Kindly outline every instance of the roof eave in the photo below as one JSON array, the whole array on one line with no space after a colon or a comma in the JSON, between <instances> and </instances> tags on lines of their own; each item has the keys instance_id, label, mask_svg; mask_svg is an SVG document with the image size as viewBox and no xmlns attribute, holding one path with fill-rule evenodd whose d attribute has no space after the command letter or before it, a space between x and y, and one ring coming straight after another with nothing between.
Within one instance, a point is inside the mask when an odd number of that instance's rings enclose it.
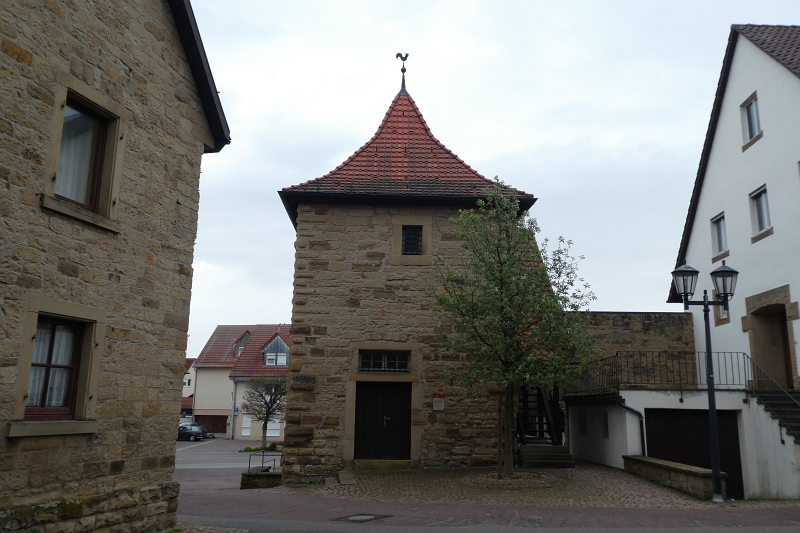
<instances>
[{"instance_id":1,"label":"roof eave","mask_svg":"<svg viewBox=\"0 0 800 533\"><path fill-rule=\"evenodd\" d=\"M402 195L388 194L384 195L372 194L329 193L282 190L278 193L294 227L297 228L298 205L302 202L307 203L337 204L374 205L409 205L470 207L484 196ZM520 210L526 213L533 205L538 198L526 195L516 197L520 203Z\"/></svg>"},{"instance_id":2,"label":"roof eave","mask_svg":"<svg viewBox=\"0 0 800 533\"><path fill-rule=\"evenodd\" d=\"M205 153L217 153L225 146L231 142L230 132L200 35L196 20L189 0L167 0L191 71L214 142L214 147L206 146Z\"/></svg>"},{"instance_id":3,"label":"roof eave","mask_svg":"<svg viewBox=\"0 0 800 533\"><path fill-rule=\"evenodd\" d=\"M679 249L678 255L676 259L675 268L679 267L685 258L689 240L692 232L694 219L696 215L700 195L715 135L724 96L739 33L734 24L730 31L729 39L724 58L720 77L712 109L710 120L705 139L698 169ZM672 285L666 303L682 303L681 299Z\"/></svg>"}]
</instances>

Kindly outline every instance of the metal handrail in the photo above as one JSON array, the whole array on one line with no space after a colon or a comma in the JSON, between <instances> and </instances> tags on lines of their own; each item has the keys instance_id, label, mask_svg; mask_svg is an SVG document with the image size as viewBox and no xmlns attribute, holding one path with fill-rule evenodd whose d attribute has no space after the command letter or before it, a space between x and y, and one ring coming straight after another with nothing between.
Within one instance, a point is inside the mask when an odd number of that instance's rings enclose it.
<instances>
[{"instance_id":1,"label":"metal handrail","mask_svg":"<svg viewBox=\"0 0 800 533\"><path fill-rule=\"evenodd\" d=\"M250 454L248 460L248 474L251 473L251 468L252 468L251 464L253 456L257 455L261 455L261 468L264 469L265 462L266 450L261 450L263 451L255 452ZM273 456L271 469L274 473L276 466L276 460Z\"/></svg>"},{"instance_id":2,"label":"metal handrail","mask_svg":"<svg viewBox=\"0 0 800 533\"><path fill-rule=\"evenodd\" d=\"M596 361L582 383L568 387L566 396L596 395L606 393L615 393L621 389L638 388L669 390L701 390L707 387L705 352L633 351L618 351L615 355ZM715 390L741 390L752 394L758 398L769 412L788 430L789 426L767 403L764 392L776 392L800 409L800 401L783 387L745 352L712 352Z\"/></svg>"}]
</instances>

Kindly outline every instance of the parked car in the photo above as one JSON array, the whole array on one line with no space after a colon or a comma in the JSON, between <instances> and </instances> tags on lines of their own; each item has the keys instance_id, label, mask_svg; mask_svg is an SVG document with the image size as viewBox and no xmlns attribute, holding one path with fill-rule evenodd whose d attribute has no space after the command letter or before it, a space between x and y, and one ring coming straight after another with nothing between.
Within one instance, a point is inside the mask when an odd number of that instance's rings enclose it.
<instances>
[{"instance_id":1,"label":"parked car","mask_svg":"<svg viewBox=\"0 0 800 533\"><path fill-rule=\"evenodd\" d=\"M178 431L178 435L177 440L186 440L193 441L204 438L204 434L199 429L189 426L179 426Z\"/></svg>"},{"instance_id":2,"label":"parked car","mask_svg":"<svg viewBox=\"0 0 800 533\"><path fill-rule=\"evenodd\" d=\"M179 424L179 428L184 427L190 428L200 432L203 438L208 438L208 433L204 427L196 423L192 422L184 422Z\"/></svg>"}]
</instances>

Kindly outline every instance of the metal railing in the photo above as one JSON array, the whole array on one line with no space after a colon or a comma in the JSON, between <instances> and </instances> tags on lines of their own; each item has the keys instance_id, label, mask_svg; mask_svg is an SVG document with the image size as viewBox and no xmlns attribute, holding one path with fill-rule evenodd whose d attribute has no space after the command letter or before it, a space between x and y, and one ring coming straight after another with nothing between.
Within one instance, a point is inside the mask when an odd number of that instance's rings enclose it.
<instances>
[{"instance_id":1,"label":"metal railing","mask_svg":"<svg viewBox=\"0 0 800 533\"><path fill-rule=\"evenodd\" d=\"M266 455L266 451L258 451L260 452L250 453L248 460L248 475L253 467L251 463L254 456L261 456L261 463L260 468L263 470L265 466L269 461L265 461ZM271 455L272 459L272 466L270 467L273 472L275 472L276 466L276 457Z\"/></svg>"},{"instance_id":2,"label":"metal railing","mask_svg":"<svg viewBox=\"0 0 800 533\"><path fill-rule=\"evenodd\" d=\"M617 396L619 389L678 390L702 390L707 388L706 352L632 351L619 351L613 356L596 361L581 383L567 387L565 396ZM770 413L788 430L793 425L784 420L776 407L778 401L800 411L800 398L790 393L744 352L712 352L715 390L741 390L755 395ZM794 436L800 437L793 431Z\"/></svg>"}]
</instances>

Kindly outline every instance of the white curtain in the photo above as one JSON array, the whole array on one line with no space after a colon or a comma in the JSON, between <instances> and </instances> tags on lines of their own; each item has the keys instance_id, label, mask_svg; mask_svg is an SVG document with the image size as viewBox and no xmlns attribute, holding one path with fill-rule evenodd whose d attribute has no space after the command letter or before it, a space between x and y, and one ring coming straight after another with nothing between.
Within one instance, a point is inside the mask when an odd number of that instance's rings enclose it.
<instances>
[{"instance_id":1,"label":"white curtain","mask_svg":"<svg viewBox=\"0 0 800 533\"><path fill-rule=\"evenodd\" d=\"M66 403L67 390L71 373L71 369L63 368L51 368L49 378L46 405L48 407L63 407ZM52 364L68 366L72 364L74 343L74 332L67 328L60 325L56 327L55 337L53 345Z\"/></svg>"},{"instance_id":2,"label":"white curtain","mask_svg":"<svg viewBox=\"0 0 800 533\"><path fill-rule=\"evenodd\" d=\"M41 406L42 395L46 370L44 367L36 366L32 366L29 379L26 402L26 406L36 407ZM37 326L34 344L32 363L36 364L47 364L51 337L51 326L47 324L41 324Z\"/></svg>"},{"instance_id":3,"label":"white curtain","mask_svg":"<svg viewBox=\"0 0 800 533\"><path fill-rule=\"evenodd\" d=\"M91 200L91 183L98 133L100 126L99 121L67 105L65 111L61 142L56 179L56 194L84 204L89 204Z\"/></svg>"}]
</instances>

